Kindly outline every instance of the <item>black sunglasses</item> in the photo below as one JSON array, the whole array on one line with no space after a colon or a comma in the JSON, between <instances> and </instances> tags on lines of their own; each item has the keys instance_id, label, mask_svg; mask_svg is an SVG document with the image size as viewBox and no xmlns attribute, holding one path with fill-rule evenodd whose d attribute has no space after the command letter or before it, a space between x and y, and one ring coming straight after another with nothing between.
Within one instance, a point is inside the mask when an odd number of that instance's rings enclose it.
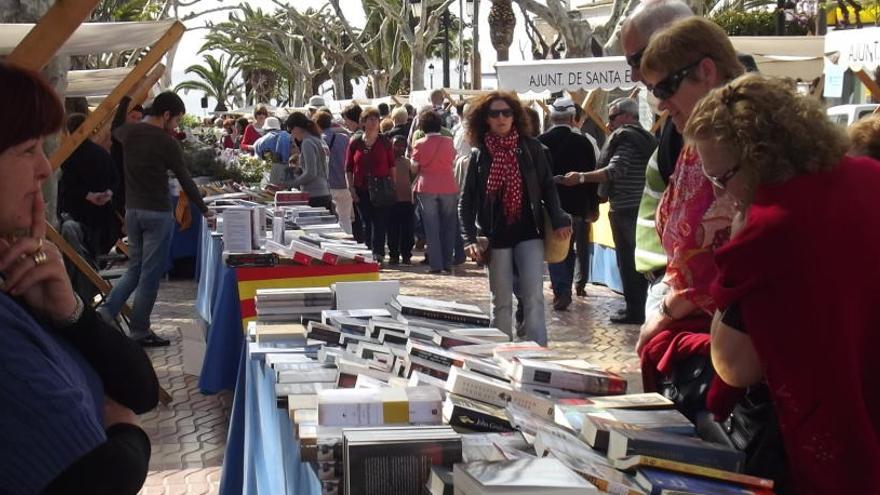
<instances>
[{"instance_id":1,"label":"black sunglasses","mask_svg":"<svg viewBox=\"0 0 880 495\"><path fill-rule=\"evenodd\" d=\"M670 74L655 85L647 85L647 89L657 98L661 100L665 100L670 98L675 95L684 79L691 73L693 69L699 65L705 57L701 58L686 66Z\"/></svg>"},{"instance_id":2,"label":"black sunglasses","mask_svg":"<svg viewBox=\"0 0 880 495\"><path fill-rule=\"evenodd\" d=\"M642 57L647 47L644 47L635 53L630 55L625 55L626 63L633 69L639 69Z\"/></svg>"},{"instance_id":3,"label":"black sunglasses","mask_svg":"<svg viewBox=\"0 0 880 495\"><path fill-rule=\"evenodd\" d=\"M504 109L490 109L488 112L488 118L498 118L502 116L508 118L513 117L513 111L509 107Z\"/></svg>"},{"instance_id":4,"label":"black sunglasses","mask_svg":"<svg viewBox=\"0 0 880 495\"><path fill-rule=\"evenodd\" d=\"M740 165L736 165L720 176L714 176L707 173L704 166L703 172L709 181L716 187L722 190L726 189L727 185L738 172L740 169Z\"/></svg>"}]
</instances>

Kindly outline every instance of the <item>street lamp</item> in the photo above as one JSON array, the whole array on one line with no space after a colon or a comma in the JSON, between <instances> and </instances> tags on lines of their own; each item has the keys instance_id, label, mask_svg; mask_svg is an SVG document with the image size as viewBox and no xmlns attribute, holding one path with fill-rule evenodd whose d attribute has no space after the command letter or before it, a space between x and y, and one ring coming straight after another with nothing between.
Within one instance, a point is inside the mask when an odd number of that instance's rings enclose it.
<instances>
[{"instance_id":1,"label":"street lamp","mask_svg":"<svg viewBox=\"0 0 880 495\"><path fill-rule=\"evenodd\" d=\"M409 2L412 13L415 18L420 18L422 14L422 4L421 0L408 0Z\"/></svg>"},{"instance_id":2,"label":"street lamp","mask_svg":"<svg viewBox=\"0 0 880 495\"><path fill-rule=\"evenodd\" d=\"M430 63L428 67L429 72L430 88L434 90L434 79L433 81L435 67L434 67L433 63Z\"/></svg>"}]
</instances>

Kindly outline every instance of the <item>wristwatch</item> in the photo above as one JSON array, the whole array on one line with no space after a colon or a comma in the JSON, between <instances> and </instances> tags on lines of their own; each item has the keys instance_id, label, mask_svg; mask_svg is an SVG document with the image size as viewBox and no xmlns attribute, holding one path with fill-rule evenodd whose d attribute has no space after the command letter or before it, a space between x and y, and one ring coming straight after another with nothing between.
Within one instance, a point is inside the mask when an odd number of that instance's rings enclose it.
<instances>
[{"instance_id":1,"label":"wristwatch","mask_svg":"<svg viewBox=\"0 0 880 495\"><path fill-rule=\"evenodd\" d=\"M585 182L586 175L583 173L579 173L578 178L579 184L584 184Z\"/></svg>"}]
</instances>

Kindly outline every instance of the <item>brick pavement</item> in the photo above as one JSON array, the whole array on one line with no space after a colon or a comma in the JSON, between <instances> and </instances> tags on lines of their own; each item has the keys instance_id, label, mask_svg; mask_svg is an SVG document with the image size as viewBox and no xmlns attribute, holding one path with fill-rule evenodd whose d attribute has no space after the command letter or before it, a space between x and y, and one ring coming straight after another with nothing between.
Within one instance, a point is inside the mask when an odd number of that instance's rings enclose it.
<instances>
[{"instance_id":1,"label":"brick pavement","mask_svg":"<svg viewBox=\"0 0 880 495\"><path fill-rule=\"evenodd\" d=\"M232 396L229 392L206 397L198 391L198 377L183 374L180 326L193 318L196 283L192 281L163 282L153 317L153 325L157 333L173 341L170 347L148 351L156 369L160 382L173 397L173 402L141 417L144 428L153 440L153 451L149 475L141 495L211 494L218 492ZM588 298L576 298L567 312L555 312L547 305L550 346L568 351L593 363L623 374L629 379L630 390L636 392L642 390L638 376L638 360L633 351L638 330L634 325L611 325L607 319L623 305L622 297L603 287L588 286ZM427 275L427 268L419 265L382 270L383 280L399 279L404 294L441 298L475 304L488 310L489 304L488 281L484 271L470 263L456 268L455 275ZM548 302L552 297L548 280L545 276L545 295Z\"/></svg>"}]
</instances>

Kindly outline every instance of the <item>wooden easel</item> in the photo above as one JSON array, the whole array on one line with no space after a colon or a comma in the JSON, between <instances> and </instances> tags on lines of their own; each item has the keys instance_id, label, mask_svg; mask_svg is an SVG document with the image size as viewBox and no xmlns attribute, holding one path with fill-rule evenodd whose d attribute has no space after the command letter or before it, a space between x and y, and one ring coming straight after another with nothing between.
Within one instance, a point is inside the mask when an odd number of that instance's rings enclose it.
<instances>
[{"instance_id":1,"label":"wooden easel","mask_svg":"<svg viewBox=\"0 0 880 495\"><path fill-rule=\"evenodd\" d=\"M94 130L103 128L108 123L113 111L125 95L131 93L143 101L152 85L164 72L164 67L158 67L162 58L180 39L185 31L185 25L176 21L163 36L154 44L143 58L75 132L64 137L61 144L52 155L49 160L53 170L57 170L62 164ZM97 4L99 0L57 0L6 59L7 63L34 70L41 70L84 21ZM54 227L47 222L47 238L57 246L105 297L110 291L110 285L68 244ZM159 400L166 405L173 399L161 386ZM130 309L126 305L123 309L125 314L130 314Z\"/></svg>"}]
</instances>

